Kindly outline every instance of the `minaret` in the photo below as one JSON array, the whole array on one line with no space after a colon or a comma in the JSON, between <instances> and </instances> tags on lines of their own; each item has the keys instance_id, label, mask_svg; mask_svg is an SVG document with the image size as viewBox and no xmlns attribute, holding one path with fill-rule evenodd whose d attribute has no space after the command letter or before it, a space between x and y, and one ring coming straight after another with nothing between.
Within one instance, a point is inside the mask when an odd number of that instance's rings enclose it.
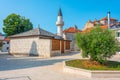
<instances>
[{"instance_id":1,"label":"minaret","mask_svg":"<svg viewBox=\"0 0 120 80\"><path fill-rule=\"evenodd\" d=\"M110 10L108 13L108 28L110 28Z\"/></svg>"},{"instance_id":2,"label":"minaret","mask_svg":"<svg viewBox=\"0 0 120 80\"><path fill-rule=\"evenodd\" d=\"M57 35L63 37L63 28L64 24L63 19L61 8L60 7L58 14L58 16L56 24L58 28L57 29Z\"/></svg>"}]
</instances>

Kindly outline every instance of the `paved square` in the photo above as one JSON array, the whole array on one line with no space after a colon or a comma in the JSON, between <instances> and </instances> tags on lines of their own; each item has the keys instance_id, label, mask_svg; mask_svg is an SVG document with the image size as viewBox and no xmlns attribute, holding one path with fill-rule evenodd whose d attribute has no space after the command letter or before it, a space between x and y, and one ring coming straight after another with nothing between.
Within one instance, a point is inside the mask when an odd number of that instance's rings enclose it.
<instances>
[{"instance_id":1,"label":"paved square","mask_svg":"<svg viewBox=\"0 0 120 80\"><path fill-rule=\"evenodd\" d=\"M120 78L114 78L110 79L102 78L88 78L83 76L77 75L72 74L64 73L62 69L62 61L68 60L70 59L81 58L80 54L77 52L75 53L65 54L61 56L51 57L53 58L44 59L36 57L15 57L10 55L4 54L0 54L0 80L120 80ZM120 56L119 54L115 56L111 59L115 60L119 60L120 62Z\"/></svg>"}]
</instances>

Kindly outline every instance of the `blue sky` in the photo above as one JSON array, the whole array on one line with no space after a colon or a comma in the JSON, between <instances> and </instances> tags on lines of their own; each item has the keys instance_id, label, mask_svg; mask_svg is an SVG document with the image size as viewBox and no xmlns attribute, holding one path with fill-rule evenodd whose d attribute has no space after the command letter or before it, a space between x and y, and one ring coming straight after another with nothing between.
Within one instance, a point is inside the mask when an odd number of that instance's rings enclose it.
<instances>
[{"instance_id":1,"label":"blue sky","mask_svg":"<svg viewBox=\"0 0 120 80\"><path fill-rule=\"evenodd\" d=\"M120 0L0 0L0 32L4 33L3 32L2 30L3 24L3 19L5 19L9 14L14 13L15 13L30 19L30 20L33 24L34 28L37 28L39 23L40 25L40 27L54 33L56 33L57 29L56 24L55 25L57 18L59 6L60 7L62 8L64 23L65 21L64 29L65 29L71 26L77 25L79 29L82 29L86 22L89 20L99 19L104 17L107 16L107 11L110 10L111 12L111 17L116 18L119 20L120 20L120 8L119 3L120 5Z\"/></svg>"}]
</instances>

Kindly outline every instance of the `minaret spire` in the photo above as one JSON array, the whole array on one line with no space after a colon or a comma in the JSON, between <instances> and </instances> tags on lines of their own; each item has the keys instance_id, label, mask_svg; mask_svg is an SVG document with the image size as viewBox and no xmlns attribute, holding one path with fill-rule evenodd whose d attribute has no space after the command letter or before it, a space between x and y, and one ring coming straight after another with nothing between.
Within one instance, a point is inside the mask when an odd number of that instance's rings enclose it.
<instances>
[{"instance_id":1,"label":"minaret spire","mask_svg":"<svg viewBox=\"0 0 120 80\"><path fill-rule=\"evenodd\" d=\"M60 7L59 9L58 16L62 16L62 12Z\"/></svg>"},{"instance_id":2,"label":"minaret spire","mask_svg":"<svg viewBox=\"0 0 120 80\"><path fill-rule=\"evenodd\" d=\"M57 35L63 37L63 27L64 25L62 12L61 8L60 7L58 14L58 16L56 24L58 28L57 29Z\"/></svg>"}]
</instances>

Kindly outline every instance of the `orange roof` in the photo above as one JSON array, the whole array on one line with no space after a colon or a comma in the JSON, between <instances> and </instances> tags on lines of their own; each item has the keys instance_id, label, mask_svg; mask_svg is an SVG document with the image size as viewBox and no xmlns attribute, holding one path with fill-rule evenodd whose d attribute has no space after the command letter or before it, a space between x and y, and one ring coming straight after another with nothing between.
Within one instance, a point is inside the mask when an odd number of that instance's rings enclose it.
<instances>
[{"instance_id":1,"label":"orange roof","mask_svg":"<svg viewBox=\"0 0 120 80\"><path fill-rule=\"evenodd\" d=\"M82 33L91 32L89 31L93 28L88 28L83 31L82 32ZM106 25L102 26L99 27L103 29L108 29L108 26Z\"/></svg>"},{"instance_id":2,"label":"orange roof","mask_svg":"<svg viewBox=\"0 0 120 80\"><path fill-rule=\"evenodd\" d=\"M88 28L83 31L81 31L83 32L81 33L90 32L91 28Z\"/></svg>"},{"instance_id":3,"label":"orange roof","mask_svg":"<svg viewBox=\"0 0 120 80\"><path fill-rule=\"evenodd\" d=\"M5 38L1 40L0 41L5 41L9 42L11 40L9 38Z\"/></svg>"},{"instance_id":4,"label":"orange roof","mask_svg":"<svg viewBox=\"0 0 120 80\"><path fill-rule=\"evenodd\" d=\"M108 19L107 15L106 17L101 19L102 20L108 20ZM111 20L115 20L117 19L111 18L109 19Z\"/></svg>"},{"instance_id":5,"label":"orange roof","mask_svg":"<svg viewBox=\"0 0 120 80\"><path fill-rule=\"evenodd\" d=\"M108 26L106 25L100 27L103 29L108 29Z\"/></svg>"},{"instance_id":6,"label":"orange roof","mask_svg":"<svg viewBox=\"0 0 120 80\"><path fill-rule=\"evenodd\" d=\"M75 33L80 32L82 31L74 27L70 27L70 28L64 30L63 32L66 33Z\"/></svg>"}]
</instances>

